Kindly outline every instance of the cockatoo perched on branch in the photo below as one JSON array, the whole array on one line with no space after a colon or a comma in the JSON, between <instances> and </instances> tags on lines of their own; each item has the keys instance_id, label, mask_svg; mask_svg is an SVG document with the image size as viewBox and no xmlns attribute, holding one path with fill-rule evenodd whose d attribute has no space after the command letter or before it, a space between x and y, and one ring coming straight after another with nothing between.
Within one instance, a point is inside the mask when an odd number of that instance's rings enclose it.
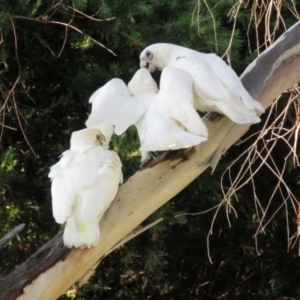
<instances>
[{"instance_id":1,"label":"cockatoo perched on branch","mask_svg":"<svg viewBox=\"0 0 300 300\"><path fill-rule=\"evenodd\" d=\"M110 126L110 130L111 134L107 134L106 138L110 139L113 129L117 135L122 134L130 125L136 125L140 140L142 156L142 161L146 160L148 151L166 151L164 150L187 148L199 144L207 139L207 129L193 106L193 99L192 80L189 74L179 69L170 67L162 73L159 90L149 71L144 68L137 71L129 83L127 88L124 82L120 79L112 79L105 85L99 89L91 96L92 110L91 114L86 122L87 128L99 128L100 130L105 126Z\"/></svg>"},{"instance_id":2,"label":"cockatoo perched on branch","mask_svg":"<svg viewBox=\"0 0 300 300\"><path fill-rule=\"evenodd\" d=\"M67 247L82 247L80 248L95 246L99 243L100 237L100 232L99 223L103 215L113 200L118 190L119 183L122 183L123 178L121 169L122 165L118 155L114 152L103 148L104 136L98 129L84 129L79 131L73 132L71 139L71 148L63 153L59 162L52 166L49 175L52 181L52 185L51 190L53 215L57 223L61 224L66 223L63 237L64 243Z\"/></svg>"},{"instance_id":3,"label":"cockatoo perched on branch","mask_svg":"<svg viewBox=\"0 0 300 300\"><path fill-rule=\"evenodd\" d=\"M202 142L207 140L208 133L205 125L196 111L193 106L193 100L192 79L189 74L179 69L172 67L168 67L162 73L160 81L160 90L157 88L156 84L148 70L143 68L137 71L128 85L129 90L133 97L142 101L142 97L146 97L149 102L148 109L141 119L135 124L137 128L141 146L140 149L142 153L142 161L146 160L148 151L159 151L180 149L194 146ZM153 87L155 85L157 90L144 88L148 86Z\"/></svg>"},{"instance_id":4,"label":"cockatoo perched on branch","mask_svg":"<svg viewBox=\"0 0 300 300\"><path fill-rule=\"evenodd\" d=\"M214 54L205 54L183 47L171 44L161 43L151 45L143 50L140 56L140 66L143 67L149 66L150 71L157 69L162 70L169 66L179 68L189 73L193 80L193 86L195 102L195 109L202 111L212 111L219 112L225 115L234 122L239 124L260 122L260 118L258 117L256 112L261 113L265 111L261 104L253 99L244 87L235 72L219 57Z\"/></svg>"}]
</instances>

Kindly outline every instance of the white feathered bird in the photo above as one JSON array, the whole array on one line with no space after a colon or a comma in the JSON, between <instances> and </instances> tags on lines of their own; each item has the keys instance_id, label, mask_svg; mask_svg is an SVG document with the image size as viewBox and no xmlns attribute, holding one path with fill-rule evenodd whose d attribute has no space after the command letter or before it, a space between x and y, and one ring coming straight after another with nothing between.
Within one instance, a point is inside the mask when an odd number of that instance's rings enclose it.
<instances>
[{"instance_id":1,"label":"white feathered bird","mask_svg":"<svg viewBox=\"0 0 300 300\"><path fill-rule=\"evenodd\" d=\"M121 79L115 78L108 82L102 87L95 91L90 98L88 102L92 104L92 111L86 123L87 128L98 128L104 135L106 140L104 146L107 149L113 132L119 135L126 131L129 127L137 122L147 109L147 107L145 103L141 101L137 102L131 96L125 83Z\"/></svg>"},{"instance_id":2,"label":"white feathered bird","mask_svg":"<svg viewBox=\"0 0 300 300\"><path fill-rule=\"evenodd\" d=\"M148 109L136 124L141 145L140 149L142 153L142 161L146 160L148 151L160 151L180 149L194 146L202 142L207 140L208 133L205 125L196 111L193 106L193 82L191 76L178 68L168 67L162 72L160 82L160 89L159 91L150 73L147 69L143 68L137 71L128 85L129 90L132 96L139 101L143 101L147 102Z\"/></svg>"},{"instance_id":3,"label":"white feathered bird","mask_svg":"<svg viewBox=\"0 0 300 300\"><path fill-rule=\"evenodd\" d=\"M84 129L79 131L73 132L71 139L71 148L63 153L60 161L51 167L49 175L52 181L51 191L53 215L57 223L61 224L66 223L63 236L64 244L68 247L82 247L80 248L95 246L99 243L100 237L100 232L99 223L103 215L113 200L118 190L119 183L122 183L123 178L121 169L122 165L118 156L115 152L102 148L104 137L98 129Z\"/></svg>"},{"instance_id":4,"label":"white feathered bird","mask_svg":"<svg viewBox=\"0 0 300 300\"><path fill-rule=\"evenodd\" d=\"M260 122L260 118L257 116L257 112L261 113L265 111L261 104L253 99L244 87L236 74L221 58L214 54L204 54L191 49L171 44L164 43L152 44L141 52L140 59L140 67L146 67L149 63L149 70L157 69L162 70L170 65L181 69L190 74L193 79L193 83L195 102L195 109L203 111L213 111L220 112L230 118L233 122L241 124L248 123L255 123Z\"/></svg>"}]
</instances>

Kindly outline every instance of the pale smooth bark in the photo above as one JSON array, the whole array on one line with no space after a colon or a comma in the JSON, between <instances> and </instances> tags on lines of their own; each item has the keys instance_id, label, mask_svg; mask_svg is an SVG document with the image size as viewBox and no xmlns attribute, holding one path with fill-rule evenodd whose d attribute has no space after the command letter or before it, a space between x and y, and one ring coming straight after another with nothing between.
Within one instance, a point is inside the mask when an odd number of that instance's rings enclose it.
<instances>
[{"instance_id":1,"label":"pale smooth bark","mask_svg":"<svg viewBox=\"0 0 300 300\"><path fill-rule=\"evenodd\" d=\"M252 96L266 108L270 106L276 97L280 95L285 91L300 81L300 55L300 23L298 22L288 30L271 46L266 50L254 61L250 64L244 72L241 77L243 84ZM213 171L222 155L249 129L250 125L243 125L233 124L233 126L220 143L211 161L211 167Z\"/></svg>"},{"instance_id":2,"label":"pale smooth bark","mask_svg":"<svg viewBox=\"0 0 300 300\"><path fill-rule=\"evenodd\" d=\"M172 198L182 190L205 170L210 166L215 167L221 155L247 130L249 126L235 124L225 117L216 116L216 114L208 114L204 119L209 131L209 137L208 141L198 146L189 154L187 159L165 160L152 167L139 171L120 187L118 194L100 224L101 232L101 241L98 246L90 249L72 249L69 253L65 252L61 261L62 254L58 255L54 265L32 277L32 283L28 280L17 287L18 291L2 292L6 287L16 279L20 280L20 270L26 270L28 277L31 269L24 264L17 270L10 274L0 282L0 299L14 299L19 295L17 299L24 300L40 299L47 300L55 299L65 291L75 282L92 268L94 264L152 213ZM277 42L261 55L247 68L242 77L244 85L254 97L263 103L264 107L268 107L274 99L286 89L292 86L300 80L300 21L279 38ZM40 262L42 264L44 259L56 254L56 249L61 252L61 235L59 235L47 244L47 251ZM29 261L33 267L37 264L33 264L35 257L31 257Z\"/></svg>"}]
</instances>

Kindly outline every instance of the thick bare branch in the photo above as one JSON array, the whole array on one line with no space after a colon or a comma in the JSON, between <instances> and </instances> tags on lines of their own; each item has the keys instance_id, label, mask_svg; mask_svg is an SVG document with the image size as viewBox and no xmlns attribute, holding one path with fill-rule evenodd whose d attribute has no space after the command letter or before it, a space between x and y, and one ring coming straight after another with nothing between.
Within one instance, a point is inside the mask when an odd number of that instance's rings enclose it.
<instances>
[{"instance_id":1,"label":"thick bare branch","mask_svg":"<svg viewBox=\"0 0 300 300\"><path fill-rule=\"evenodd\" d=\"M216 116L216 114L209 114L204 118L209 130L209 140L189 152L190 156L186 159L175 158L175 160L167 159L152 167L139 171L126 182L120 189L115 199L100 224L101 232L101 241L98 246L90 249L72 249L63 261L57 252L65 248L57 248L57 237L47 244L47 251L55 258L48 270L44 271L37 271L38 265L43 265L48 261L49 255L40 257L36 254L20 267L0 281L0 299L16 299L16 295L20 295L19 300L32 299L55 299L93 267L96 262L107 253L123 238L151 214L177 194L209 167L214 153L218 160L224 149L226 149L240 137L248 128L244 126L235 125L225 117ZM300 79L300 37L299 33L300 23L298 23L283 35L274 46L260 56L245 72L243 76L243 82L252 95L262 102L266 108L276 96L277 96ZM7 291L8 286L14 284L15 289ZM225 142L224 137L230 141Z\"/></svg>"},{"instance_id":2,"label":"thick bare branch","mask_svg":"<svg viewBox=\"0 0 300 300\"><path fill-rule=\"evenodd\" d=\"M256 60L252 62L244 72L241 77L242 82L251 95L260 102L266 108L270 106L276 97L280 95L286 90L295 84L300 81L300 22L298 22L288 30L271 46L259 56ZM240 125L232 123L232 127L230 130L221 142L214 155L211 162L211 167L213 171L221 157L233 143L237 140L249 129L250 125Z\"/></svg>"},{"instance_id":3,"label":"thick bare branch","mask_svg":"<svg viewBox=\"0 0 300 300\"><path fill-rule=\"evenodd\" d=\"M23 264L14 271L1 280L0 285L0 299L16 299L23 294L23 288L32 284L32 281L44 272L51 269L58 261L62 261L71 250L67 248L63 245L62 236L62 231L61 231L41 248L33 255ZM37 297L32 299L56 299L57 297L53 298L41 297L42 298Z\"/></svg>"}]
</instances>

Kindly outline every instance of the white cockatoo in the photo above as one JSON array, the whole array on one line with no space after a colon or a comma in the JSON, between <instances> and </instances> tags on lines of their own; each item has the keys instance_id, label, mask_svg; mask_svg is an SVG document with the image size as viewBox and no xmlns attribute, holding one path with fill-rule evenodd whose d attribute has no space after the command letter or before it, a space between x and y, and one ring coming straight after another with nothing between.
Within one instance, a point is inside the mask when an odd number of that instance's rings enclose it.
<instances>
[{"instance_id":1,"label":"white cockatoo","mask_svg":"<svg viewBox=\"0 0 300 300\"><path fill-rule=\"evenodd\" d=\"M95 91L90 98L88 102L92 104L92 110L90 115L85 124L86 124L87 128L96 128L100 130L105 137L104 147L107 149L113 132L119 135L126 131L129 127L137 122L147 109L146 104L141 101L137 103L131 96L125 83L121 79L115 78L108 82L102 87Z\"/></svg>"},{"instance_id":2,"label":"white cockatoo","mask_svg":"<svg viewBox=\"0 0 300 300\"><path fill-rule=\"evenodd\" d=\"M208 135L207 128L194 108L193 103L193 82L191 76L187 73L177 68L169 67L162 72L160 80L160 89L159 91L150 73L147 69L143 68L137 71L127 86L132 96L139 101L143 101L147 102L148 109L136 124L141 145L142 161L146 159L149 151L160 151L180 149L194 146L206 140Z\"/></svg>"},{"instance_id":3,"label":"white cockatoo","mask_svg":"<svg viewBox=\"0 0 300 300\"><path fill-rule=\"evenodd\" d=\"M49 175L52 181L51 191L53 215L57 223L61 224L66 223L63 236L64 244L68 247L89 247L97 245L100 239L100 233L99 222L107 209L113 200L118 190L119 183L122 183L123 178L121 169L122 165L118 155L114 152L103 148L104 136L98 129L84 129L79 131L73 132L71 139L71 148L63 153L59 162L51 167Z\"/></svg>"},{"instance_id":4,"label":"white cockatoo","mask_svg":"<svg viewBox=\"0 0 300 300\"><path fill-rule=\"evenodd\" d=\"M260 122L260 118L256 115L265 111L261 104L253 99L244 87L233 69L226 64L221 58L214 54L204 54L191 49L172 44L161 43L151 45L142 51L140 58L140 66L145 68L148 64L151 71L157 69L162 70L169 66L180 68L190 74L193 80L193 86L195 102L195 109L202 111L215 111L223 114L230 118L233 122L241 124L248 123L255 123Z\"/></svg>"}]
</instances>

